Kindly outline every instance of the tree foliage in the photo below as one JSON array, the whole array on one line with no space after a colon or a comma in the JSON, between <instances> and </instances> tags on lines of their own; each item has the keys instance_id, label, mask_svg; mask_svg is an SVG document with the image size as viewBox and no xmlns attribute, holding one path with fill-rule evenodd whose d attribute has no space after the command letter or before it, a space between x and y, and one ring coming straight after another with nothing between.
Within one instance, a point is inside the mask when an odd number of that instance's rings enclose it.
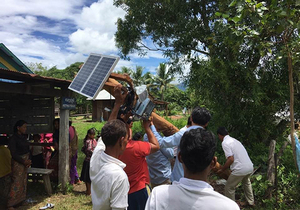
<instances>
[{"instance_id":1,"label":"tree foliage","mask_svg":"<svg viewBox=\"0 0 300 210\"><path fill-rule=\"evenodd\" d=\"M166 64L162 63L160 63L159 67L156 69L157 73L154 77L153 79L153 83L152 87L156 88L158 91L160 95L160 99L163 100L164 100L164 94L166 91L169 86L170 88L170 83L174 80L174 76L173 75L168 69Z\"/></svg>"},{"instance_id":2,"label":"tree foliage","mask_svg":"<svg viewBox=\"0 0 300 210\"><path fill-rule=\"evenodd\" d=\"M289 35L293 41L299 40L299 2L291 1L270 0L265 2L252 0L196 1L173 1L115 0L116 5L124 8L127 12L123 20L119 19L117 25L116 40L122 56L128 58L129 54L136 51L143 55L149 50L160 50L175 64L182 60L191 63L191 69L186 81L190 87L190 91L214 113L213 121L215 126L222 125L227 126L233 135L250 144L254 141L263 141L267 144L270 139L278 137L282 132L283 127L277 127L275 114L285 109L289 103L289 96L287 62L285 53L283 53L286 46L282 40L283 36ZM297 45L293 45L296 53Z\"/></svg>"},{"instance_id":3,"label":"tree foliage","mask_svg":"<svg viewBox=\"0 0 300 210\"><path fill-rule=\"evenodd\" d=\"M135 71L132 71L130 75L132 79L135 86L139 86L143 84L144 84L144 77L143 75L144 67L140 66L136 66Z\"/></svg>"},{"instance_id":4,"label":"tree foliage","mask_svg":"<svg viewBox=\"0 0 300 210\"><path fill-rule=\"evenodd\" d=\"M42 76L50 77L68 80L73 80L80 68L79 67L84 63L80 62L75 62L77 63L72 64L64 69L57 69L56 65L49 69L46 67L42 66L42 64L40 63L33 64L35 63L30 64L29 68L34 71L34 73L38 74Z\"/></svg>"},{"instance_id":5,"label":"tree foliage","mask_svg":"<svg viewBox=\"0 0 300 210\"><path fill-rule=\"evenodd\" d=\"M181 111L184 107L188 108L191 107L191 101L190 96L187 91L180 90L180 89L173 85L170 85L167 89L164 96L164 100L170 103L172 103L174 104L176 109Z\"/></svg>"}]
</instances>

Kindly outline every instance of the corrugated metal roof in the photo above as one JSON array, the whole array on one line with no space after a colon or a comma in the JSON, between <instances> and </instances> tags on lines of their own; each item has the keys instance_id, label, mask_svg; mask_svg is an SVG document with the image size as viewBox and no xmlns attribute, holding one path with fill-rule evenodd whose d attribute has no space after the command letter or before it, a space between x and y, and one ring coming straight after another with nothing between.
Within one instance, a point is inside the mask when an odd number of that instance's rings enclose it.
<instances>
[{"instance_id":1,"label":"corrugated metal roof","mask_svg":"<svg viewBox=\"0 0 300 210\"><path fill-rule=\"evenodd\" d=\"M5 65L0 62L0 68L7 69L8 69Z\"/></svg>"},{"instance_id":2,"label":"corrugated metal roof","mask_svg":"<svg viewBox=\"0 0 300 210\"><path fill-rule=\"evenodd\" d=\"M0 43L0 49L15 62L24 72L32 74L34 73L20 60L2 43Z\"/></svg>"},{"instance_id":3,"label":"corrugated metal roof","mask_svg":"<svg viewBox=\"0 0 300 210\"><path fill-rule=\"evenodd\" d=\"M50 82L56 84L57 86L61 86L61 85L65 86L70 84L72 82L69 80L58 79L54 78L41 76L40 75L27 73L14 71L8 70L0 67L0 78L3 79L14 80L18 81L31 82L41 82L45 81L46 82Z\"/></svg>"}]
</instances>

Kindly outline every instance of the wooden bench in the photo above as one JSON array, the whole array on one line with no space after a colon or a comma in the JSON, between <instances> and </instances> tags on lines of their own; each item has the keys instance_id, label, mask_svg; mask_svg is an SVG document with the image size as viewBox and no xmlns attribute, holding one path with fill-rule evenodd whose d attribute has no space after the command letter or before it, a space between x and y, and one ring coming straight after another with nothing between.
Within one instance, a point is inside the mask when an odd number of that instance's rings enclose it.
<instances>
[{"instance_id":1,"label":"wooden bench","mask_svg":"<svg viewBox=\"0 0 300 210\"><path fill-rule=\"evenodd\" d=\"M50 195L52 194L52 189L50 180L50 176L48 176L52 173L53 169L34 168L28 168L27 173L28 174L32 174L33 176L36 175L42 175L43 180L45 188L45 190L49 196Z\"/></svg>"}]
</instances>

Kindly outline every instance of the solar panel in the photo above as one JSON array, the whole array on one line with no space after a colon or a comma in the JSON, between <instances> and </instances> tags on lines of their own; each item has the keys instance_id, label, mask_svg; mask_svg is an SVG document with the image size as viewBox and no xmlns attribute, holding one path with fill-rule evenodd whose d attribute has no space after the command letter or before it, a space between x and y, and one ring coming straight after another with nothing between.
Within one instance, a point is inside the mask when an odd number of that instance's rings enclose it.
<instances>
[{"instance_id":1,"label":"solar panel","mask_svg":"<svg viewBox=\"0 0 300 210\"><path fill-rule=\"evenodd\" d=\"M75 78L70 85L69 89L74 91L87 97L95 99L97 95L103 87L106 81L116 65L119 60L119 57L109 56L97 54L90 54L90 55L80 70Z\"/></svg>"}]
</instances>

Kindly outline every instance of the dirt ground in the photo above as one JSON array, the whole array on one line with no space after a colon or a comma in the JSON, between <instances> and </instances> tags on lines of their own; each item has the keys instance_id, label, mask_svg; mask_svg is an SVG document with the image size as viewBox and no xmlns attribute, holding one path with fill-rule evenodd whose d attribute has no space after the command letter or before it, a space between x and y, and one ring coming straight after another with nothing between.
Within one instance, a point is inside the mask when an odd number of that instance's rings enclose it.
<instances>
[{"instance_id":1,"label":"dirt ground","mask_svg":"<svg viewBox=\"0 0 300 210\"><path fill-rule=\"evenodd\" d=\"M50 197L45 193L44 186L42 180L36 183L32 183L30 180L28 183L27 202L14 209L19 210L36 210L44 206L48 203L51 203L55 205L54 209L59 210L70 210L68 209L75 210L79 209L82 210L91 210L92 206L91 197L85 195L86 188L84 183L81 183L74 186L72 190L71 188L68 193L64 194L60 192L53 193ZM224 190L225 184L217 184L217 180L213 176L209 176L209 181L210 185L214 188L214 190L224 195ZM240 193L241 189L238 189L236 195L236 199L240 201ZM56 186L53 186L53 190L55 191Z\"/></svg>"},{"instance_id":2,"label":"dirt ground","mask_svg":"<svg viewBox=\"0 0 300 210\"><path fill-rule=\"evenodd\" d=\"M67 210L71 209L75 210L80 209L88 210L92 209L92 204L90 196L86 196L85 193L86 188L84 183L81 183L74 186L72 190L71 188L68 193L64 194L60 192L53 193L51 196L47 195L45 192L43 183L40 181L37 183L33 183L29 181L28 185L27 198L26 202L24 202L19 206L14 209L19 210L36 210L44 206L48 203L55 204L54 209L61 210ZM55 192L55 186L53 186L54 190Z\"/></svg>"}]
</instances>

